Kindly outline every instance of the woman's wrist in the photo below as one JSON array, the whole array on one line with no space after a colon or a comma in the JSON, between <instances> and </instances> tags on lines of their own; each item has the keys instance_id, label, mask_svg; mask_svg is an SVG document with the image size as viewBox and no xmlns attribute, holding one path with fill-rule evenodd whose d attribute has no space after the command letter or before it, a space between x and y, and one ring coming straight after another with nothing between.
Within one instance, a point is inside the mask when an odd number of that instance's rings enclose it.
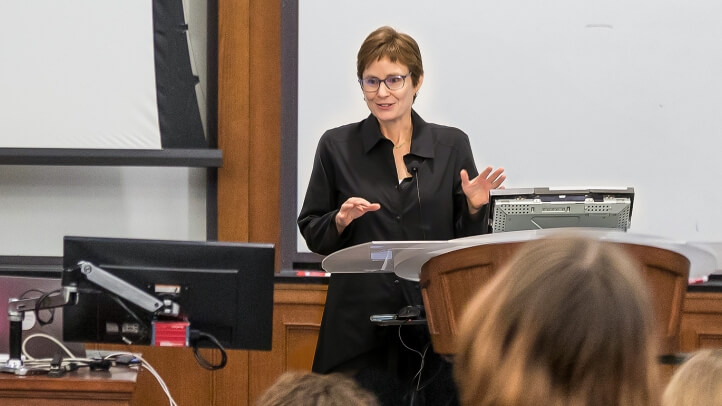
<instances>
[{"instance_id":1,"label":"woman's wrist","mask_svg":"<svg viewBox=\"0 0 722 406\"><path fill-rule=\"evenodd\" d=\"M345 229L347 225L343 224L342 225L342 221L339 216L340 212L339 213L338 211L334 217L334 224L335 222L336 229L339 235L342 234Z\"/></svg>"}]
</instances>

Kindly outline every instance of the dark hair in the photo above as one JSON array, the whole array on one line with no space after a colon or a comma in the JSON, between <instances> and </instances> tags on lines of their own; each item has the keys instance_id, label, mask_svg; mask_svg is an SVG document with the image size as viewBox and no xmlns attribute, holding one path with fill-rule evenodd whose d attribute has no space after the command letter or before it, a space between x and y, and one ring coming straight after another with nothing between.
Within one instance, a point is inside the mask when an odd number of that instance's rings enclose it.
<instances>
[{"instance_id":1,"label":"dark hair","mask_svg":"<svg viewBox=\"0 0 722 406\"><path fill-rule=\"evenodd\" d=\"M454 372L459 386L462 405L500 405L529 406L538 404L574 406L657 405L659 400L655 351L657 347L655 323L647 286L640 273L638 265L619 247L609 243L570 236L536 240L525 244L512 259L470 302L462 318L454 363Z\"/></svg>"},{"instance_id":2,"label":"dark hair","mask_svg":"<svg viewBox=\"0 0 722 406\"><path fill-rule=\"evenodd\" d=\"M371 63L387 57L393 63L398 62L407 66L411 73L412 82L415 87L418 83L419 79L424 74L422 60L420 50L418 44L409 34L400 33L391 27L385 26L376 30L369 34L361 46L357 56L357 73L358 79L362 79L363 72Z\"/></svg>"}]
</instances>

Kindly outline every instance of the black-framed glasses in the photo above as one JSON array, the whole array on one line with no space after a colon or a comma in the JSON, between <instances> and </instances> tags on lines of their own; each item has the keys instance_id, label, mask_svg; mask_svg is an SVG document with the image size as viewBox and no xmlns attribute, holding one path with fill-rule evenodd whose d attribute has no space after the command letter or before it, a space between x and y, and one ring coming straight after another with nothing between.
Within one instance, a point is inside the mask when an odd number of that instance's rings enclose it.
<instances>
[{"instance_id":1,"label":"black-framed glasses","mask_svg":"<svg viewBox=\"0 0 722 406\"><path fill-rule=\"evenodd\" d=\"M370 92L374 92L378 90L382 82L385 83L386 87L390 90L398 90L404 87L405 83L405 79L412 73L410 72L405 75L395 75L389 76L384 79L383 80L375 77L371 77L360 79L359 78L359 82L363 91Z\"/></svg>"}]
</instances>

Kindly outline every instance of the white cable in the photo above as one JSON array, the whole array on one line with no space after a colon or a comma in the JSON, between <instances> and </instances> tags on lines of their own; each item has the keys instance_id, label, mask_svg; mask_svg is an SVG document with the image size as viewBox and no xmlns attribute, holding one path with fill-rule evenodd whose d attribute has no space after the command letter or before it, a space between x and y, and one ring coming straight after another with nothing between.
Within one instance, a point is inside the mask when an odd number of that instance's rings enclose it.
<instances>
[{"instance_id":1,"label":"white cable","mask_svg":"<svg viewBox=\"0 0 722 406\"><path fill-rule=\"evenodd\" d=\"M424 367L425 361L425 356L430 346L430 343L426 345L425 349L424 349L423 353L408 346L403 340L401 333L401 328L404 325L400 325L398 331L399 340L403 346L409 350L418 354L421 358L420 366L418 371L411 379L411 381L417 379L416 389L417 393L421 388L420 385L422 376L421 375Z\"/></svg>"},{"instance_id":2,"label":"white cable","mask_svg":"<svg viewBox=\"0 0 722 406\"><path fill-rule=\"evenodd\" d=\"M34 338L45 338L57 344L71 359L65 359L64 362L72 362L76 361L81 362L89 362L93 360L86 358L80 358L75 355L61 342L54 337L43 333L36 333L27 337L22 343L22 353L27 359L26 364L31 364L39 366L49 366L50 358L36 359L26 352L26 345L28 341ZM141 365L144 367L153 375L168 398L171 406L178 406L178 405L170 393L169 389L162 378L149 362L139 355L128 352L117 352L105 356L104 359L108 359L120 355L130 355L141 361Z\"/></svg>"},{"instance_id":3,"label":"white cable","mask_svg":"<svg viewBox=\"0 0 722 406\"><path fill-rule=\"evenodd\" d=\"M53 342L63 350L67 356L74 359L78 358L71 350L67 348L64 344L54 337L47 334L41 333L35 333L25 338L22 343L22 354L25 356L27 360L37 360L27 352L26 347L27 342L34 338L44 338L49 340Z\"/></svg>"},{"instance_id":4,"label":"white cable","mask_svg":"<svg viewBox=\"0 0 722 406\"><path fill-rule=\"evenodd\" d=\"M141 361L141 365L153 375L168 398L170 406L178 406L178 405L170 393L170 391L166 384L159 374L152 366L149 362L140 356L140 355L128 352L118 352L107 355L103 359L107 359L122 355L130 355L136 358Z\"/></svg>"}]
</instances>

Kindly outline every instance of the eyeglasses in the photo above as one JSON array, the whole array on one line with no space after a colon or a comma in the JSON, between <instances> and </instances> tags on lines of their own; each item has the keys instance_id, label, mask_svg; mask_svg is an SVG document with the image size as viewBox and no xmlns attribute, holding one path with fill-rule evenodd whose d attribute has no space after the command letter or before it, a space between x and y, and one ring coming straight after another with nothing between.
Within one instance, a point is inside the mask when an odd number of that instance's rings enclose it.
<instances>
[{"instance_id":1,"label":"eyeglasses","mask_svg":"<svg viewBox=\"0 0 722 406\"><path fill-rule=\"evenodd\" d=\"M375 77L371 77L360 79L359 78L359 82L363 91L370 92L374 92L379 90L381 82L385 83L386 87L390 90L398 90L404 87L405 83L405 78L412 74L410 72L405 75L397 75L389 76L384 79L383 80Z\"/></svg>"}]
</instances>

